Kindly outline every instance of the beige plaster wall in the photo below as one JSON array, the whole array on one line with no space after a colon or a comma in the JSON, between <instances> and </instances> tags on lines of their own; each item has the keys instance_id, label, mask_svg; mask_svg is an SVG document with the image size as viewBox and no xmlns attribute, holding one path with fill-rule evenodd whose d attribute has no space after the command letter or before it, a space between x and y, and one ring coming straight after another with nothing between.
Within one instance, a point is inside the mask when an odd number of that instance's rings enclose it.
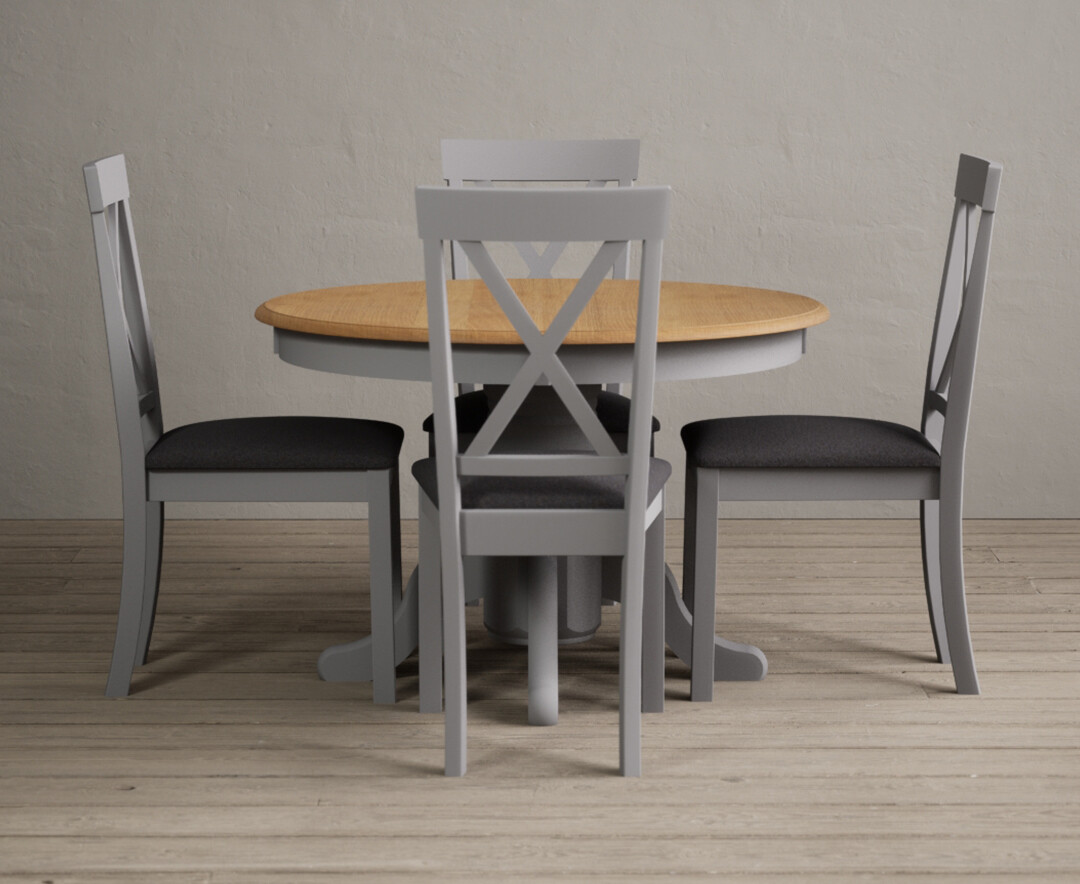
<instances>
[{"instance_id":1,"label":"beige plaster wall","mask_svg":"<svg viewBox=\"0 0 1080 884\"><path fill-rule=\"evenodd\" d=\"M672 184L677 195L665 275L789 289L821 298L833 312L801 363L774 373L659 387L660 451L682 469L677 426L712 414L784 410L867 414L916 422L957 156L962 150L1000 160L1005 167L969 447L967 514L980 517L1080 516L1076 454L1080 314L1076 292L1080 3L1062 2L765 0L379 0L373 3L278 0L4 0L0 5L0 388L0 518L117 517L120 508L119 467L99 297L80 165L109 153L126 152L168 424L242 413L314 412L383 416L409 428L405 462L421 455L428 390L421 384L365 381L317 374L282 364L272 355L270 331L251 318L256 305L270 296L302 288L420 277L411 188L438 181L440 137L640 137L642 182ZM172 514L340 514L352 509L176 507ZM813 512L911 515L911 507L848 505ZM807 512L790 504L737 510L746 515ZM672 486L670 512L681 516L681 478ZM412 482L403 487L406 514L416 512Z\"/></svg>"}]
</instances>

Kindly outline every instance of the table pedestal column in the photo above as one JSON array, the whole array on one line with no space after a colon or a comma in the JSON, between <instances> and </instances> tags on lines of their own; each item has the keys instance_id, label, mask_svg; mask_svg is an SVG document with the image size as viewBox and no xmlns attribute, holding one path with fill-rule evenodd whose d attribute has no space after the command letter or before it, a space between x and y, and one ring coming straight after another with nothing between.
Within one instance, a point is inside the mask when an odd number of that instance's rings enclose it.
<instances>
[{"instance_id":1,"label":"table pedestal column","mask_svg":"<svg viewBox=\"0 0 1080 884\"><path fill-rule=\"evenodd\" d=\"M599 627L601 618L602 560L594 557L561 557L548 560L527 558L494 558L478 559L469 569L470 576L483 584L484 624L493 636L510 644L525 645L529 643L528 593L524 590L531 585L531 573L545 567L546 579L553 581L557 602L556 622L558 644L573 644L590 639ZM550 560L548 565L538 564Z\"/></svg>"}]
</instances>

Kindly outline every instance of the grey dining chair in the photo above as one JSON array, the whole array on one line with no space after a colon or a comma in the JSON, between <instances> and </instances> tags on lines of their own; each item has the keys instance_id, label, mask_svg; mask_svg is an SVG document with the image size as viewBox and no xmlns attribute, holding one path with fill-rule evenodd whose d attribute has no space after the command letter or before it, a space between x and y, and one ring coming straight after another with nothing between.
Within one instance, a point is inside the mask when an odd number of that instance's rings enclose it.
<instances>
[{"instance_id":1,"label":"grey dining chair","mask_svg":"<svg viewBox=\"0 0 1080 884\"><path fill-rule=\"evenodd\" d=\"M620 638L620 771L634 777L641 773L641 714L663 706L663 490L671 465L649 456L662 242L669 218L670 188L627 189L540 189L417 188L418 229L424 245L435 429L435 456L416 463L412 469L420 489L419 593L421 697L432 688L432 667L444 653L446 712L445 770L448 775L462 776L466 769L466 672L463 555L542 557L572 555L622 556ZM465 450L459 448L443 249L448 242L459 243L528 349L520 370ZM559 356L559 346L629 242L642 242L628 446L622 452L589 406ZM539 330L491 255L490 242L568 241L602 243L546 330ZM545 383L552 387L582 433L581 450L553 453L538 442L532 450L501 451L498 442L532 390ZM555 654L554 582L528 581L529 653ZM643 616L651 626L643 636Z\"/></svg>"},{"instance_id":2,"label":"grey dining chair","mask_svg":"<svg viewBox=\"0 0 1080 884\"><path fill-rule=\"evenodd\" d=\"M956 180L955 203L929 358L920 429L857 416L771 415L720 418L689 423L681 431L687 457L683 585L692 614L691 698L706 701L712 698L717 559L716 530L719 500L919 500L925 589L938 661L951 664L958 693L979 694L966 607L962 551L962 502L966 437L991 238L1002 168L998 163L961 154Z\"/></svg>"},{"instance_id":3,"label":"grey dining chair","mask_svg":"<svg viewBox=\"0 0 1080 884\"><path fill-rule=\"evenodd\" d=\"M165 501L365 501L369 504L370 572L374 698L377 703L395 702L394 612L401 600L398 458L404 430L388 422L349 418L294 416L252 417L205 421L164 429L158 375L129 203L129 189L125 158L121 153L83 166L91 216L106 330L121 457L123 512L123 558L118 622L105 695L127 696L135 667L146 662L158 599Z\"/></svg>"},{"instance_id":4,"label":"grey dining chair","mask_svg":"<svg viewBox=\"0 0 1080 884\"><path fill-rule=\"evenodd\" d=\"M441 143L442 171L444 180L452 187L538 184L542 185L573 184L602 188L612 184L618 187L631 187L638 177L640 141L636 139L547 140L541 139L444 139ZM558 241L543 244L541 251L534 242L517 242L513 244L524 265L524 275L530 278L550 278L569 243ZM595 408L603 425L620 439L625 436L631 403L616 383L597 392ZM466 439L476 432L491 408L486 394L469 384L459 384L459 397L456 401L458 428ZM453 279L471 278L469 262L460 244L452 243L450 250L450 272ZM628 248L612 266L612 277L620 279L629 278L630 253ZM434 423L429 415L422 428L430 434ZM661 425L653 418L654 433Z\"/></svg>"}]
</instances>

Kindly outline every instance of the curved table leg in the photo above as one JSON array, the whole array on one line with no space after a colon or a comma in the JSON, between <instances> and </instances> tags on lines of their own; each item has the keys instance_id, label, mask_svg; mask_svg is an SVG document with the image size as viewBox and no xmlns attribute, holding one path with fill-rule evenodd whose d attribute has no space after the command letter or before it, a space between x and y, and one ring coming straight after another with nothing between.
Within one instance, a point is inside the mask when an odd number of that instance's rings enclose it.
<instances>
[{"instance_id":1,"label":"curved table leg","mask_svg":"<svg viewBox=\"0 0 1080 884\"><path fill-rule=\"evenodd\" d=\"M768 664L764 654L758 647L715 637L715 681L754 681L763 679L767 672ZM667 645L688 666L691 659L691 629L692 617L683 601L679 587L669 567L665 566L666 626Z\"/></svg>"},{"instance_id":2,"label":"curved table leg","mask_svg":"<svg viewBox=\"0 0 1080 884\"><path fill-rule=\"evenodd\" d=\"M372 637L369 635L361 639L329 647L320 654L317 666L319 675L323 680L332 682L355 681L371 681L373 676ZM408 581L405 592L397 607L394 617L394 635L395 665L400 664L418 647L418 574L415 568Z\"/></svg>"}]
</instances>

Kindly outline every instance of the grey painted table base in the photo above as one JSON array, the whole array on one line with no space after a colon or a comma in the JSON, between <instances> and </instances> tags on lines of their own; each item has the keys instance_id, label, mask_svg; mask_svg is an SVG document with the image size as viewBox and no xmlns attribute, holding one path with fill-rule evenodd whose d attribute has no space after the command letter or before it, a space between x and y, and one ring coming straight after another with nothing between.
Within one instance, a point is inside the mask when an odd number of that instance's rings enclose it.
<instances>
[{"instance_id":1,"label":"grey painted table base","mask_svg":"<svg viewBox=\"0 0 1080 884\"><path fill-rule=\"evenodd\" d=\"M372 637L368 635L360 639L326 648L318 660L318 673L323 680L334 682L359 682L372 680ZM720 681L751 681L763 679L767 672L767 660L763 652L755 646L731 641L718 636L715 640L715 680ZM666 569L666 638L669 648L686 666L691 664L691 618L674 575ZM416 649L418 641L417 612L417 573L415 568L407 583L403 598L395 614L395 664L400 664ZM513 643L526 643L527 635L498 636ZM563 639L562 643L588 640L592 632L575 638ZM549 699L545 705L552 706Z\"/></svg>"},{"instance_id":2,"label":"grey painted table base","mask_svg":"<svg viewBox=\"0 0 1080 884\"><path fill-rule=\"evenodd\" d=\"M345 338L274 329L274 347L281 360L306 368L353 376L430 382L430 363L426 344ZM805 329L775 334L707 341L659 343L655 378L659 382L729 376L778 368L798 361L805 352ZM454 347L455 377L462 382L497 386L514 377L527 355L522 347L473 345ZM626 345L573 346L562 360L580 384L602 384L631 381L632 346ZM536 641L530 645L530 723L552 724L558 719L557 654L543 652ZM319 676L328 681L366 681L372 678L371 636L327 648L318 663ZM760 680L767 672L767 660L759 648L715 637L715 680ZM685 663L690 665L691 617L670 569L666 577L666 637L669 648ZM395 614L395 661L403 661L417 646L417 574L413 572ZM544 613L540 631L556 635L560 618L564 619L563 640L586 640L596 628L585 626L578 636L573 605ZM520 639L515 628L499 624L521 622L520 614L495 611L485 611L495 622L488 627L508 640ZM602 596L606 579L599 580L567 578L569 588L581 583L588 597ZM599 607L589 600L582 610L594 610L599 623ZM526 616L536 618L543 612L530 610Z\"/></svg>"}]
</instances>

